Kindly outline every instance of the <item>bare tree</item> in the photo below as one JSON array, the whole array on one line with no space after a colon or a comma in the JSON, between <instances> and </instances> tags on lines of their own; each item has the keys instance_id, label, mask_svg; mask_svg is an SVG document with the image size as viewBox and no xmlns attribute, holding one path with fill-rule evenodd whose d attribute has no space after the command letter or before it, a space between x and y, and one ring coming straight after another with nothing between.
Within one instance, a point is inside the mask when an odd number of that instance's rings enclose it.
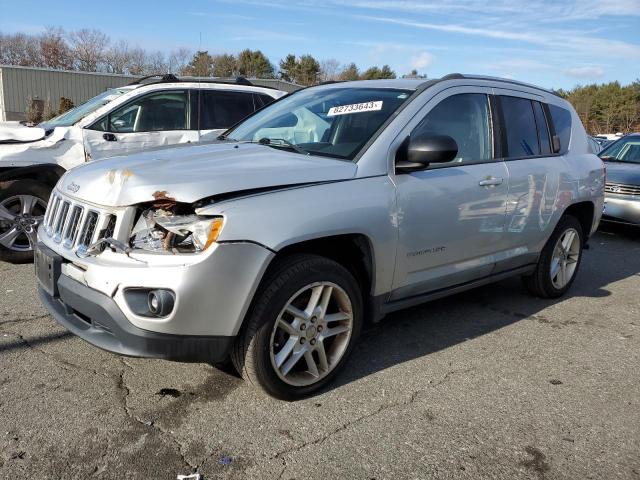
<instances>
[{"instance_id":1,"label":"bare tree","mask_svg":"<svg viewBox=\"0 0 640 480\"><path fill-rule=\"evenodd\" d=\"M160 51L146 53L148 54L146 55L145 68L145 73L149 75L156 74L164 74L168 72L169 68L168 64L165 58L165 54Z\"/></svg>"},{"instance_id":2,"label":"bare tree","mask_svg":"<svg viewBox=\"0 0 640 480\"><path fill-rule=\"evenodd\" d=\"M320 75L319 77L321 82L331 81L338 80L340 73L340 62L334 58L329 58L331 59L326 59L320 62Z\"/></svg>"},{"instance_id":3,"label":"bare tree","mask_svg":"<svg viewBox=\"0 0 640 480\"><path fill-rule=\"evenodd\" d=\"M129 44L124 40L119 40L106 51L104 55L104 62L106 70L110 73L123 74L127 71L131 60L131 56Z\"/></svg>"},{"instance_id":4,"label":"bare tree","mask_svg":"<svg viewBox=\"0 0 640 480\"><path fill-rule=\"evenodd\" d=\"M138 47L132 49L129 53L129 59L128 72L133 75L142 75L145 73L146 63L146 52L142 49Z\"/></svg>"},{"instance_id":5,"label":"bare tree","mask_svg":"<svg viewBox=\"0 0 640 480\"><path fill-rule=\"evenodd\" d=\"M3 36L0 62L7 65L28 66L34 66L38 67L42 65L40 54L37 44L31 36L21 33L9 35Z\"/></svg>"},{"instance_id":6,"label":"bare tree","mask_svg":"<svg viewBox=\"0 0 640 480\"><path fill-rule=\"evenodd\" d=\"M55 69L68 70L72 68L73 64L73 58L71 50L65 39L65 33L62 28L49 26L44 33L39 36L39 47L42 66Z\"/></svg>"},{"instance_id":7,"label":"bare tree","mask_svg":"<svg viewBox=\"0 0 640 480\"><path fill-rule=\"evenodd\" d=\"M171 52L168 59L169 65L169 72L176 74L182 74L183 70L188 63L193 54L193 53L190 49L182 47L175 50Z\"/></svg>"},{"instance_id":8,"label":"bare tree","mask_svg":"<svg viewBox=\"0 0 640 480\"><path fill-rule=\"evenodd\" d=\"M110 42L109 37L101 31L94 29L82 29L71 33L70 38L75 60L77 70L94 72L98 71L99 66L104 60L105 51Z\"/></svg>"}]
</instances>

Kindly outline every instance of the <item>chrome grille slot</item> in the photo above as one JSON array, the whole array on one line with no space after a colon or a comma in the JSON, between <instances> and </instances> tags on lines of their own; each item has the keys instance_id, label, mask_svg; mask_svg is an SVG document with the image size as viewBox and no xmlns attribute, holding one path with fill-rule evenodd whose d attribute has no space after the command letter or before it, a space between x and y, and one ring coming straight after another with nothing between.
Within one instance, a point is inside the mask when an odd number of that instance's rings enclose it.
<instances>
[{"instance_id":1,"label":"chrome grille slot","mask_svg":"<svg viewBox=\"0 0 640 480\"><path fill-rule=\"evenodd\" d=\"M101 220L101 224L105 227L101 229L101 230L96 241L106 238L112 238L114 235L116 223L116 216L109 214L104 216ZM108 245L106 243L102 243L99 248L100 251L104 251Z\"/></svg>"},{"instance_id":2,"label":"chrome grille slot","mask_svg":"<svg viewBox=\"0 0 640 480\"><path fill-rule=\"evenodd\" d=\"M86 247L90 246L93 242L93 238L96 231L96 227L98 222L99 214L94 211L88 211L82 228L80 239L78 245Z\"/></svg>"},{"instance_id":3,"label":"chrome grille slot","mask_svg":"<svg viewBox=\"0 0 640 480\"><path fill-rule=\"evenodd\" d=\"M97 206L93 206L74 200L56 191L52 193L40 232L41 236L48 237L55 242L60 244L62 248L72 250L86 249L100 240L107 237L117 237L120 226L118 211ZM104 250L101 244L100 251Z\"/></svg>"},{"instance_id":4,"label":"chrome grille slot","mask_svg":"<svg viewBox=\"0 0 640 480\"><path fill-rule=\"evenodd\" d=\"M611 183L606 183L605 188L605 192L614 194L623 195L640 196L640 185L631 185Z\"/></svg>"},{"instance_id":5,"label":"chrome grille slot","mask_svg":"<svg viewBox=\"0 0 640 480\"><path fill-rule=\"evenodd\" d=\"M51 207L47 225L46 226L46 230L49 235L53 234L52 233L54 221L55 221L57 212L60 202L60 198L56 196L51 204Z\"/></svg>"},{"instance_id":6,"label":"chrome grille slot","mask_svg":"<svg viewBox=\"0 0 640 480\"><path fill-rule=\"evenodd\" d=\"M58 215L54 225L53 231L54 235L54 241L60 242L62 238L62 233L69 210L70 203L68 201L64 201L58 209L59 209Z\"/></svg>"},{"instance_id":7,"label":"chrome grille slot","mask_svg":"<svg viewBox=\"0 0 640 480\"><path fill-rule=\"evenodd\" d=\"M83 212L83 208L77 205L73 207L73 208L63 236L64 244L65 248L70 248L74 245L79 229L80 221L82 217Z\"/></svg>"}]
</instances>

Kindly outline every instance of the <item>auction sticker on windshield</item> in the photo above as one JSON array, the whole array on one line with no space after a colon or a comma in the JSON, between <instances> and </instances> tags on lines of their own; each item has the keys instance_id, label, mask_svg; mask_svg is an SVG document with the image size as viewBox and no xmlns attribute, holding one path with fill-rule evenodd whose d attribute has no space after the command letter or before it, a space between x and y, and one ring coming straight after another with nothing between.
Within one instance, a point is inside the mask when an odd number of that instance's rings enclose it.
<instances>
[{"instance_id":1,"label":"auction sticker on windshield","mask_svg":"<svg viewBox=\"0 0 640 480\"><path fill-rule=\"evenodd\" d=\"M378 111L382 109L383 101L371 101L362 103L339 106L333 107L329 109L327 116L334 116L347 114L364 112L371 111Z\"/></svg>"}]
</instances>

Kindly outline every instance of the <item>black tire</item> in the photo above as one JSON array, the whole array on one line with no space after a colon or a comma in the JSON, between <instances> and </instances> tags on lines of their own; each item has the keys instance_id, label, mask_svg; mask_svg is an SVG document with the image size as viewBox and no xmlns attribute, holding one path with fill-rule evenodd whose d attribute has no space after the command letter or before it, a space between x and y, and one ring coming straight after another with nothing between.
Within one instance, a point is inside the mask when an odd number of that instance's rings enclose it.
<instances>
[{"instance_id":1,"label":"black tire","mask_svg":"<svg viewBox=\"0 0 640 480\"><path fill-rule=\"evenodd\" d=\"M540 256L535 270L531 275L523 277L523 283L530 293L541 298L558 298L565 294L570 288L578 273L583 255L584 238L582 228L580 222L574 217L570 215L564 215L560 220L554 231L543 249ZM579 239L579 253L575 269L571 278L562 288L557 288L553 283L551 276L552 258L558 239L562 237L570 228L577 232Z\"/></svg>"},{"instance_id":2,"label":"black tire","mask_svg":"<svg viewBox=\"0 0 640 480\"><path fill-rule=\"evenodd\" d=\"M18 195L28 195L36 197L46 204L48 203L49 197L52 189L47 184L32 180L17 180L4 189L0 189L0 204ZM16 264L25 263L29 263L33 261L33 249L24 250L12 249L0 244L0 261L4 261ZM0 227L0 232L6 232L6 230L11 224L5 221ZM19 239L18 245L24 245L26 238L23 234ZM37 215L44 215L44 209L38 205Z\"/></svg>"},{"instance_id":3,"label":"black tire","mask_svg":"<svg viewBox=\"0 0 640 480\"><path fill-rule=\"evenodd\" d=\"M361 331L363 312L361 291L357 282L348 270L336 262L321 256L304 254L296 254L279 260L269 269L257 292L243 327L232 350L231 358L235 367L245 380L261 388L271 396L286 400L295 400L308 396L321 389L335 377L348 357ZM294 387L280 378L271 362L270 353L271 334L278 316L292 296L301 289L315 282L330 282L339 286L348 296L351 303L352 312L352 329L348 344L341 358L325 377L310 385Z\"/></svg>"}]
</instances>

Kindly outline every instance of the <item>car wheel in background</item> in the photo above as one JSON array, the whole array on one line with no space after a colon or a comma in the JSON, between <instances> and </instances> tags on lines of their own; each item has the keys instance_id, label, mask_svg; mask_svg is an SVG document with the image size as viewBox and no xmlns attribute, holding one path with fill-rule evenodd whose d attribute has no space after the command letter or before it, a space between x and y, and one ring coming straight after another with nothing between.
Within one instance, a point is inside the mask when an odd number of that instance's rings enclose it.
<instances>
[{"instance_id":1,"label":"car wheel in background","mask_svg":"<svg viewBox=\"0 0 640 480\"><path fill-rule=\"evenodd\" d=\"M51 189L45 184L30 180L19 180L12 183L6 188L0 190L0 260L12 263L25 263L33 261L33 247L31 243L35 237L35 233L44 216Z\"/></svg>"},{"instance_id":2,"label":"car wheel in background","mask_svg":"<svg viewBox=\"0 0 640 480\"><path fill-rule=\"evenodd\" d=\"M283 399L292 400L310 395L320 389L330 381L340 369L350 353L362 327L362 299L360 289L357 282L347 269L332 260L314 255L297 254L279 261L265 277L256 296L245 325L237 340L232 353L232 360L236 368L246 380L259 386L272 396Z\"/></svg>"}]
</instances>

